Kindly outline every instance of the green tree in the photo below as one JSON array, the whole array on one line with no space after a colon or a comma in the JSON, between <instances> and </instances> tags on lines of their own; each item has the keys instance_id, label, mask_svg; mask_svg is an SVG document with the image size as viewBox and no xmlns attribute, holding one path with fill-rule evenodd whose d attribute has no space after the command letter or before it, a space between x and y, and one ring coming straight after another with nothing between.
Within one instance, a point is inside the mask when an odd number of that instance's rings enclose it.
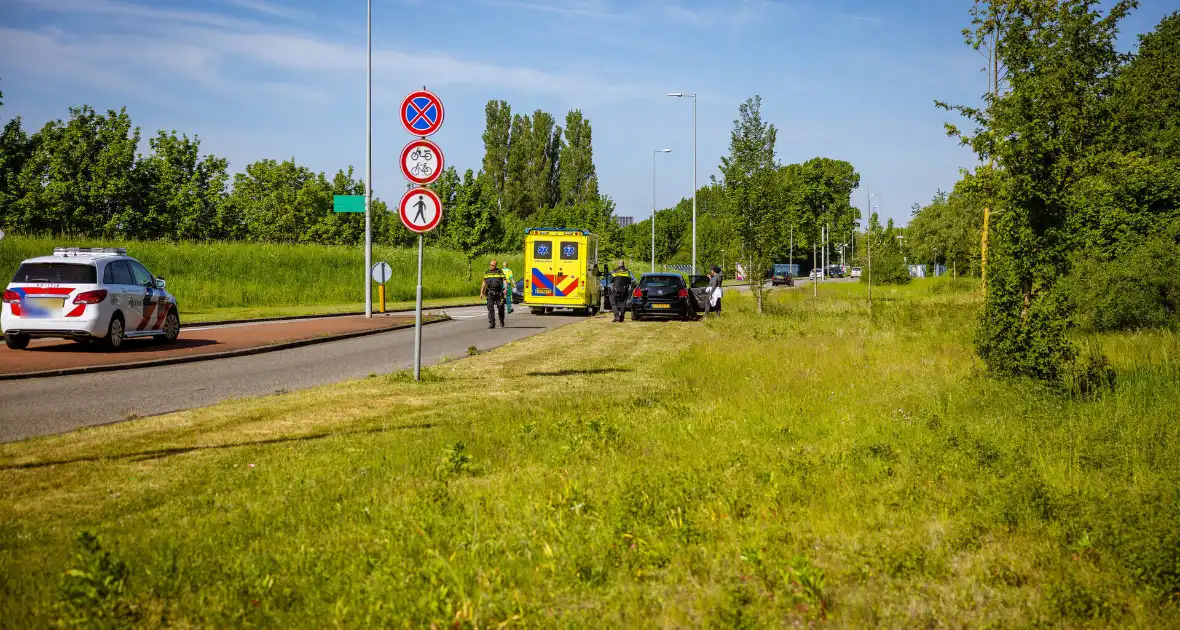
<instances>
[{"instance_id":1,"label":"green tree","mask_svg":"<svg viewBox=\"0 0 1180 630\"><path fill-rule=\"evenodd\" d=\"M734 121L729 155L722 157L720 166L729 205L735 218L736 229L741 245L740 258L747 271L750 288L755 297L758 313L763 312L764 279L773 262L773 256L781 243L784 227L787 223L782 188L779 184L775 153L777 130L774 125L764 122L760 114L761 96L753 96L739 106L739 117Z\"/></svg>"},{"instance_id":2,"label":"green tree","mask_svg":"<svg viewBox=\"0 0 1180 630\"><path fill-rule=\"evenodd\" d=\"M1112 133L1108 94L1112 93L1120 59L1114 45L1118 23L1135 5L1131 0L1115 2L1105 16L1095 10L1095 0L979 0L976 11L1000 17L967 33L968 43L998 32L997 58L1006 70L1010 91L1001 95L989 95L986 108L952 107L977 125L975 136L964 138L982 158L994 157L1000 172L987 261L988 287L976 348L994 373L1057 381L1076 355L1065 335L1069 319L1058 284L1068 269L1069 244L1067 191L1077 181L1077 163L1101 150Z\"/></svg>"},{"instance_id":3,"label":"green tree","mask_svg":"<svg viewBox=\"0 0 1180 630\"><path fill-rule=\"evenodd\" d=\"M1138 50L1119 74L1113 98L1117 135L1116 144L1125 151L1137 151L1148 155L1180 160L1180 12L1174 12L1162 20L1153 32L1140 36Z\"/></svg>"},{"instance_id":4,"label":"green tree","mask_svg":"<svg viewBox=\"0 0 1180 630\"><path fill-rule=\"evenodd\" d=\"M218 225L218 211L226 196L228 161L208 154L201 160L199 138L188 139L187 135L177 136L175 131L167 135L162 131L148 141L153 153L141 159L137 167L137 172L143 191L143 213L135 237L155 239L168 237L197 240L221 237L222 233Z\"/></svg>"},{"instance_id":5,"label":"green tree","mask_svg":"<svg viewBox=\"0 0 1180 630\"><path fill-rule=\"evenodd\" d=\"M101 115L88 106L70 109L71 117L68 122L50 121L30 139L32 148L21 170L16 187L22 195L14 202L9 216L14 228L27 231L57 231L75 234L98 234L112 236L135 236L142 216L139 205L141 194L135 174L136 150L140 135L139 128L133 128L125 109Z\"/></svg>"},{"instance_id":6,"label":"green tree","mask_svg":"<svg viewBox=\"0 0 1180 630\"><path fill-rule=\"evenodd\" d=\"M235 175L233 190L227 201L235 210L244 228L243 238L258 241L283 242L315 242L317 237L312 228L332 212L332 190L324 176L292 161L263 160L247 165L245 172Z\"/></svg>"},{"instance_id":7,"label":"green tree","mask_svg":"<svg viewBox=\"0 0 1180 630\"><path fill-rule=\"evenodd\" d=\"M480 178L486 189L482 194L497 210L501 210L504 204L504 196L507 174L512 123L511 106L504 100L489 100L485 107L486 126L482 137L485 149Z\"/></svg>"},{"instance_id":8,"label":"green tree","mask_svg":"<svg viewBox=\"0 0 1180 630\"><path fill-rule=\"evenodd\" d=\"M593 157L591 124L583 116L581 110L573 110L567 113L564 139L560 151L559 190L559 202L566 205L574 205L597 199L599 195L598 184Z\"/></svg>"},{"instance_id":9,"label":"green tree","mask_svg":"<svg viewBox=\"0 0 1180 630\"><path fill-rule=\"evenodd\" d=\"M533 153L533 143L532 124L528 115L513 115L504 188L504 212L525 220L536 208L535 200L532 196L533 191L529 184L530 164Z\"/></svg>"},{"instance_id":10,"label":"green tree","mask_svg":"<svg viewBox=\"0 0 1180 630\"><path fill-rule=\"evenodd\" d=\"M472 270L472 261L479 256L491 251L495 244L496 214L482 195L485 189L477 179L472 170L468 169L448 204L443 204L450 216L445 231L443 241L445 245L462 252L467 263L467 279L471 280Z\"/></svg>"},{"instance_id":11,"label":"green tree","mask_svg":"<svg viewBox=\"0 0 1180 630\"><path fill-rule=\"evenodd\" d=\"M9 226L14 225L15 217L11 216L16 200L23 196L19 176L32 152L33 146L27 133L23 130L21 118L15 117L6 123L0 135L0 225Z\"/></svg>"},{"instance_id":12,"label":"green tree","mask_svg":"<svg viewBox=\"0 0 1180 630\"><path fill-rule=\"evenodd\" d=\"M532 124L528 146L529 150L526 171L526 179L529 197L534 205L525 216L529 216L542 209L554 207L555 203L558 162L562 131L555 123L553 116L540 110L536 110L531 119Z\"/></svg>"}]
</instances>

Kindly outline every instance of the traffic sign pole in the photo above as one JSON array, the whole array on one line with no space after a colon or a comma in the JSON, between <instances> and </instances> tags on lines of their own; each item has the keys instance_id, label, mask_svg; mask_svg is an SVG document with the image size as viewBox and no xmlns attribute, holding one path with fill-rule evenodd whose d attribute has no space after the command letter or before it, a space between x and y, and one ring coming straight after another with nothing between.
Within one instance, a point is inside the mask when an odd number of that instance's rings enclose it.
<instances>
[{"instance_id":1,"label":"traffic sign pole","mask_svg":"<svg viewBox=\"0 0 1180 630\"><path fill-rule=\"evenodd\" d=\"M420 381L421 363L422 313L422 285L424 236L419 233L418 252L418 267L416 293L415 324L414 353L414 381Z\"/></svg>"},{"instance_id":2,"label":"traffic sign pole","mask_svg":"<svg viewBox=\"0 0 1180 630\"><path fill-rule=\"evenodd\" d=\"M422 320L422 292L424 234L434 229L441 222L443 207L441 199L430 189L422 187L436 180L445 166L441 149L425 138L438 131L444 120L444 111L442 101L423 86L422 90L410 93L402 102L400 112L401 122L407 131L418 138L406 145L401 154L400 164L403 175L412 185L419 186L406 192L399 205L400 218L407 229L419 234L418 247L418 266L416 290L413 377L416 382L420 381L421 372Z\"/></svg>"}]
</instances>

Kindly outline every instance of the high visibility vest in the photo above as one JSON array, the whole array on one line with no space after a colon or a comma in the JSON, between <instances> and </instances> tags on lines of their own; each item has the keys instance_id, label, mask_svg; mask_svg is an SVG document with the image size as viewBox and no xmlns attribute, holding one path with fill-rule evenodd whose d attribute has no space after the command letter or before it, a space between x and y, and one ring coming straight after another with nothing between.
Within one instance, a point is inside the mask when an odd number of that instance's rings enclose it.
<instances>
[{"instance_id":1,"label":"high visibility vest","mask_svg":"<svg viewBox=\"0 0 1180 630\"><path fill-rule=\"evenodd\" d=\"M491 293L499 293L504 290L505 276L503 272L499 270L486 272L483 278L488 292Z\"/></svg>"}]
</instances>

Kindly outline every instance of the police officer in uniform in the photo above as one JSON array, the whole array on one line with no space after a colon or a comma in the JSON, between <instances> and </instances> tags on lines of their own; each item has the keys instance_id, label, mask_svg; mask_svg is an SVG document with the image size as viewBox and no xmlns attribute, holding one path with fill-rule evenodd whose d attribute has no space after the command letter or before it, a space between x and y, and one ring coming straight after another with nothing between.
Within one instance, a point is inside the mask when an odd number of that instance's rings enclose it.
<instances>
[{"instance_id":1,"label":"police officer in uniform","mask_svg":"<svg viewBox=\"0 0 1180 630\"><path fill-rule=\"evenodd\" d=\"M610 285L611 293L611 304L614 317L613 322L620 323L624 321L626 301L632 290L632 276L625 266L624 261L619 261L619 265L611 275Z\"/></svg>"},{"instance_id":2,"label":"police officer in uniform","mask_svg":"<svg viewBox=\"0 0 1180 630\"><path fill-rule=\"evenodd\" d=\"M497 312L501 328L505 326L505 306L504 299L507 286L507 280L502 270L498 269L496 260L490 260L488 271L484 274L480 292L481 298L486 298L489 322L489 329L494 329Z\"/></svg>"}]
</instances>

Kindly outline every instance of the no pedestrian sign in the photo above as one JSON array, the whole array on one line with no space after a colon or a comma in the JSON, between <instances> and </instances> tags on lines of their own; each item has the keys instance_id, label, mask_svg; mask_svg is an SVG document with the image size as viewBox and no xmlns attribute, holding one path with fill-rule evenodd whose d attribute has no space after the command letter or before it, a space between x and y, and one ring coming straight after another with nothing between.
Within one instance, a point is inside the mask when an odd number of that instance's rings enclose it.
<instances>
[{"instance_id":1,"label":"no pedestrian sign","mask_svg":"<svg viewBox=\"0 0 1180 630\"><path fill-rule=\"evenodd\" d=\"M423 139L418 139L410 142L403 149L401 155L401 167L403 176L412 183L418 185L424 185L434 182L440 175L444 167L444 159L441 149L433 142Z\"/></svg>"},{"instance_id":2,"label":"no pedestrian sign","mask_svg":"<svg viewBox=\"0 0 1180 630\"><path fill-rule=\"evenodd\" d=\"M401 108L401 116L402 124L411 135L426 137L433 134L441 128L444 118L444 110L441 100L434 94L428 91L422 90L411 93L403 100Z\"/></svg>"},{"instance_id":3,"label":"no pedestrian sign","mask_svg":"<svg viewBox=\"0 0 1180 630\"><path fill-rule=\"evenodd\" d=\"M408 191L403 197L400 203L400 216L403 223L408 229L418 233L428 232L438 226L442 216L442 204L438 196L428 188L415 188Z\"/></svg>"}]
</instances>

